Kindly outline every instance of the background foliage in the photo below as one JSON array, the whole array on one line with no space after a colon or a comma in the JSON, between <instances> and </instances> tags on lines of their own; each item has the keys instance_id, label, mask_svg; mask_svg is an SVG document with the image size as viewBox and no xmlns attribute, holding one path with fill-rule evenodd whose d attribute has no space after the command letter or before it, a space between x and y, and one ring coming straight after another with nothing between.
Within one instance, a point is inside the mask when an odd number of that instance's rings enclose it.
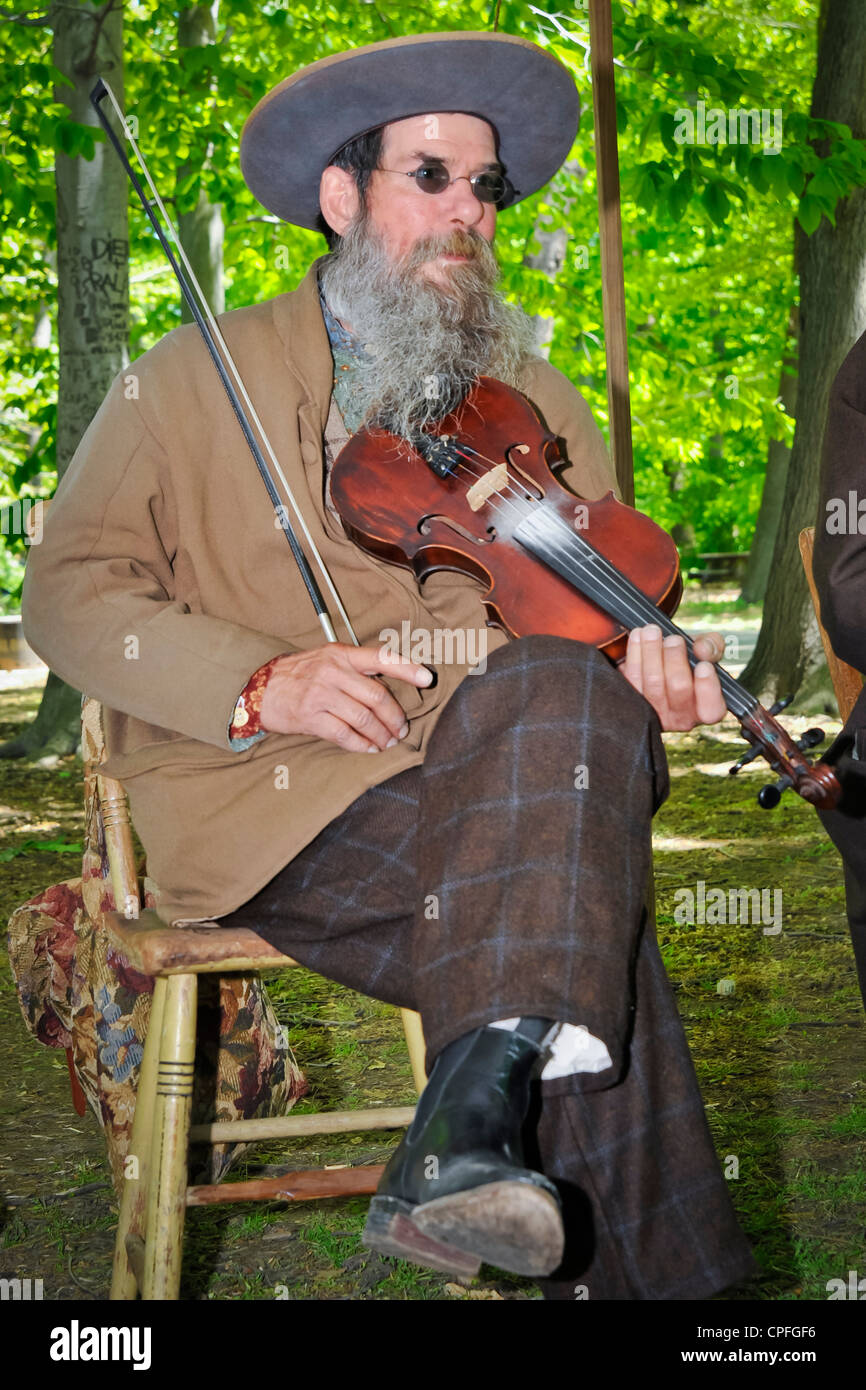
<instances>
[{"instance_id":1,"label":"background foliage","mask_svg":"<svg viewBox=\"0 0 866 1390\"><path fill-rule=\"evenodd\" d=\"M794 428L777 399L785 332L798 293L793 254L794 218L810 234L851 187L866 182L866 148L843 126L809 120L808 112L816 58L817 0L676 0L642 0L641 5L613 2L637 503L667 528L692 527L693 551L749 549L771 437L790 439ZM280 78L327 53L402 33L492 27L494 6L476 0L409 5L343 0L338 4L221 2L215 44L193 49L177 45L178 10L160 0L129 0L125 7L126 111L137 120L139 141L163 196L173 191L178 165L190 168L174 199L175 213L194 208L201 188L224 208L227 309L292 290L325 243L318 235L280 223L255 203L241 179L236 152L243 123L254 103ZM0 502L25 495L50 495L54 485L57 369L53 158L57 149L87 157L102 132L75 124L54 97L50 26L37 9L27 25L0 18L2 228L0 232L2 433L0 440ZM498 27L544 44L575 71L584 112L572 156L548 189L502 215L497 236L505 290L530 312L554 316L551 360L585 392L602 427L607 423L587 14L580 0L557 11L522 3L502 3ZM131 360L180 322L179 292L131 191ZM678 144L676 114L702 100L710 107L779 111L783 132L781 152L770 155L754 144ZM535 230L565 225L570 236L565 263L555 279L523 262L540 249ZM9 536L0 555L0 585L9 611L16 607L22 544Z\"/></svg>"}]
</instances>

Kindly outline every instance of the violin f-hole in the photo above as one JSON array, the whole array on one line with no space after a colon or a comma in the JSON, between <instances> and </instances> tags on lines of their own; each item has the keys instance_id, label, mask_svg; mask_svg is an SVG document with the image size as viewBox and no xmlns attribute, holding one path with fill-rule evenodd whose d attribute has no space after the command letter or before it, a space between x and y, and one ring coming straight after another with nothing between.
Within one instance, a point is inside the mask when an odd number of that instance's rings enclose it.
<instances>
[{"instance_id":1,"label":"violin f-hole","mask_svg":"<svg viewBox=\"0 0 866 1390\"><path fill-rule=\"evenodd\" d=\"M528 475L513 459L512 453L516 452L524 455L530 453L530 446L524 443L510 445L505 451L505 457L511 469L523 483L526 494L537 500L542 500L545 495L537 480Z\"/></svg>"},{"instance_id":2,"label":"violin f-hole","mask_svg":"<svg viewBox=\"0 0 866 1390\"><path fill-rule=\"evenodd\" d=\"M488 526L487 530L493 534L485 535L475 535L452 517L440 514L429 514L421 519L418 524L418 531L425 536L430 535L430 524L435 521L440 522L455 531L465 539L475 544L486 545L496 538L494 528Z\"/></svg>"}]
</instances>

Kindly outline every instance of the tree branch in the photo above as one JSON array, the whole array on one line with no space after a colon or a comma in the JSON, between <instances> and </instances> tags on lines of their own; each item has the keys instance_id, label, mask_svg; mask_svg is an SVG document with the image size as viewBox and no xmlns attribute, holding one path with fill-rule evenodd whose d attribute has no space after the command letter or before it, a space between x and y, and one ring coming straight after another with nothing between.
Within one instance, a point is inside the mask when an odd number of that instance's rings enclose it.
<instances>
[{"instance_id":1,"label":"tree branch","mask_svg":"<svg viewBox=\"0 0 866 1390\"><path fill-rule=\"evenodd\" d=\"M394 36L395 31L389 19L383 14L375 3L372 3L372 8L380 21L388 31L390 35Z\"/></svg>"},{"instance_id":2,"label":"tree branch","mask_svg":"<svg viewBox=\"0 0 866 1390\"><path fill-rule=\"evenodd\" d=\"M95 21L95 28L90 49L83 61L77 64L75 69L80 75L88 77L93 76L92 65L103 27L109 15L115 7L116 0L107 0L103 9L92 16ZM81 13L86 14L86 10Z\"/></svg>"},{"instance_id":3,"label":"tree branch","mask_svg":"<svg viewBox=\"0 0 866 1390\"><path fill-rule=\"evenodd\" d=\"M728 21L733 20L746 24L751 24L755 26L804 31L806 26L787 20L778 20L768 16L764 17L755 16L741 11L732 12L701 7L700 18L708 16Z\"/></svg>"}]
</instances>

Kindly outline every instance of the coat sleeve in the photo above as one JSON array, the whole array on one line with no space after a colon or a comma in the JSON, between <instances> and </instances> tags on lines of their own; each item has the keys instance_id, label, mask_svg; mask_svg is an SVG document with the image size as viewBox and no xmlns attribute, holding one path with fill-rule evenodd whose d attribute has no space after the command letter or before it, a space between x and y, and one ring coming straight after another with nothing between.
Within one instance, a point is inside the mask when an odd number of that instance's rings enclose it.
<instances>
[{"instance_id":1,"label":"coat sleeve","mask_svg":"<svg viewBox=\"0 0 866 1390\"><path fill-rule=\"evenodd\" d=\"M82 439L46 513L41 541L29 549L22 596L23 628L29 644L64 681L107 705L152 725L230 750L229 727L238 698L254 670L292 647L283 639L196 611L176 598L172 560L177 548L177 518L169 459L134 401L126 400L122 372L116 379Z\"/></svg>"},{"instance_id":2,"label":"coat sleeve","mask_svg":"<svg viewBox=\"0 0 866 1390\"><path fill-rule=\"evenodd\" d=\"M861 672L866 672L866 333L849 352L832 385L822 453L819 512L816 520L813 571L820 602L821 620L837 656ZM855 524L851 526L852 510Z\"/></svg>"}]
</instances>

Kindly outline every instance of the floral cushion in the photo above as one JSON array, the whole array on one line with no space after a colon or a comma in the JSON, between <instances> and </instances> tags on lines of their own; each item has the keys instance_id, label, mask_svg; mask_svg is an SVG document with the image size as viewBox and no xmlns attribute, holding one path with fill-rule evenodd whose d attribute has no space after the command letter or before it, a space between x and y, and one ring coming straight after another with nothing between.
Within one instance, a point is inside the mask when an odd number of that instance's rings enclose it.
<instances>
[{"instance_id":1,"label":"floral cushion","mask_svg":"<svg viewBox=\"0 0 866 1390\"><path fill-rule=\"evenodd\" d=\"M115 908L96 779L103 750L98 704L85 699L82 722L82 749L85 762L86 831L81 876L48 888L17 909L9 920L9 954L24 1020L37 1040L48 1046L66 1049L75 1108L82 1115L88 1103L104 1129L117 1195L122 1189L124 1160L129 1146L137 1083L149 1019L154 979L135 970L106 937L102 914ZM308 1089L258 975L219 977L207 974L199 977L198 1023L192 1123L284 1115ZM224 1143L192 1151L194 1181L219 1182L248 1145ZM145 876L142 895L145 908L158 907L157 885Z\"/></svg>"}]
</instances>

